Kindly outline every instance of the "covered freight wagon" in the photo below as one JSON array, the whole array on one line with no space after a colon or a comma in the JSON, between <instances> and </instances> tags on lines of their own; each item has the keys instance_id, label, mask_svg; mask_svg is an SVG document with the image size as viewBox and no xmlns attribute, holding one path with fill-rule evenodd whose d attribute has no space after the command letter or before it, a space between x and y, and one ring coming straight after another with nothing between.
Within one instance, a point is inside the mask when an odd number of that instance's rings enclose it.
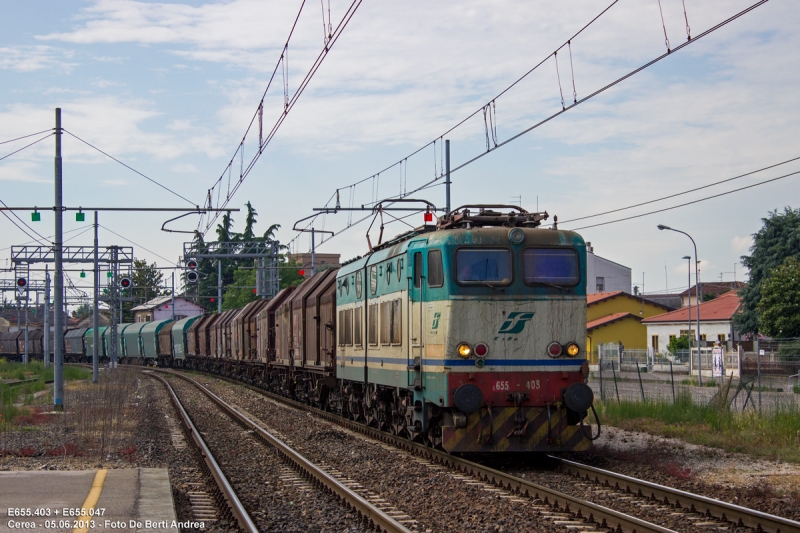
<instances>
[{"instance_id":1,"label":"covered freight wagon","mask_svg":"<svg viewBox=\"0 0 800 533\"><path fill-rule=\"evenodd\" d=\"M133 323L124 328L122 336L124 340L124 357L128 362L132 362L136 361L141 362L142 354L142 346L140 336L141 330L149 323L145 322Z\"/></svg>"},{"instance_id":2,"label":"covered freight wagon","mask_svg":"<svg viewBox=\"0 0 800 533\"><path fill-rule=\"evenodd\" d=\"M146 322L142 328L140 334L142 349L142 355L146 363L149 363L158 357L158 334L167 324L171 322L171 319L165 319L165 320Z\"/></svg>"},{"instance_id":3,"label":"covered freight wagon","mask_svg":"<svg viewBox=\"0 0 800 533\"><path fill-rule=\"evenodd\" d=\"M204 316L194 316L182 319L173 323L170 333L172 342L172 353L173 361L184 361L188 352L187 349L189 332L193 325L204 318Z\"/></svg>"},{"instance_id":4,"label":"covered freight wagon","mask_svg":"<svg viewBox=\"0 0 800 533\"><path fill-rule=\"evenodd\" d=\"M89 328L78 328L76 329L68 330L65 336L65 361L70 362L79 362L84 358L85 354L84 336Z\"/></svg>"}]
</instances>

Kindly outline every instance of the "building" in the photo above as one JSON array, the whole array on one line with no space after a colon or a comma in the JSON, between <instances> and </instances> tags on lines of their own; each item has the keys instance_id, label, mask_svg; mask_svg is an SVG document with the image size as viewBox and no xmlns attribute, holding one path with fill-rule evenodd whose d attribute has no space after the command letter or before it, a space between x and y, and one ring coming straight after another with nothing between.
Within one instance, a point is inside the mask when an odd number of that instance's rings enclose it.
<instances>
[{"instance_id":1,"label":"building","mask_svg":"<svg viewBox=\"0 0 800 533\"><path fill-rule=\"evenodd\" d=\"M700 282L699 286L701 303L711 299L732 290L737 291L745 286L747 283L740 281L730 282ZM688 304L695 305L696 301L696 285L680 293L681 301L681 307L686 307ZM701 321L702 319L702 310L701 312Z\"/></svg>"},{"instance_id":2,"label":"building","mask_svg":"<svg viewBox=\"0 0 800 533\"><path fill-rule=\"evenodd\" d=\"M341 266L340 261L340 254L314 253L315 270L318 271ZM304 277L311 277L312 271L311 253L299 253L297 254L288 254L288 259L297 263L304 272Z\"/></svg>"},{"instance_id":3,"label":"building","mask_svg":"<svg viewBox=\"0 0 800 533\"><path fill-rule=\"evenodd\" d=\"M631 293L631 269L625 266L595 255L590 241L586 243L587 255L587 293L597 293L622 291L626 293Z\"/></svg>"},{"instance_id":4,"label":"building","mask_svg":"<svg viewBox=\"0 0 800 533\"><path fill-rule=\"evenodd\" d=\"M156 321L173 318L172 300L172 296L166 296L153 299L144 304L132 308L131 311L134 315L134 322L145 322ZM202 315L205 311L203 307L185 298L176 296L174 299L174 319L178 320L192 316Z\"/></svg>"},{"instance_id":5,"label":"building","mask_svg":"<svg viewBox=\"0 0 800 533\"><path fill-rule=\"evenodd\" d=\"M711 300L700 304L700 327L701 343L708 345L719 342L731 351L740 340L740 335L734 330L733 317L741 305L741 301L736 291L729 291ZM696 339L696 327L697 322L696 311L697 307L693 305L688 308L683 308L659 315L647 318L642 321L647 328L647 334L649 341L655 352L665 353L671 339L676 337L689 335L691 339Z\"/></svg>"},{"instance_id":6,"label":"building","mask_svg":"<svg viewBox=\"0 0 800 533\"><path fill-rule=\"evenodd\" d=\"M622 291L596 293L587 295L587 353L592 354L596 346L610 342L621 343L628 349L647 349L647 327L642 324L643 319L663 314L671 309L663 305Z\"/></svg>"}]
</instances>

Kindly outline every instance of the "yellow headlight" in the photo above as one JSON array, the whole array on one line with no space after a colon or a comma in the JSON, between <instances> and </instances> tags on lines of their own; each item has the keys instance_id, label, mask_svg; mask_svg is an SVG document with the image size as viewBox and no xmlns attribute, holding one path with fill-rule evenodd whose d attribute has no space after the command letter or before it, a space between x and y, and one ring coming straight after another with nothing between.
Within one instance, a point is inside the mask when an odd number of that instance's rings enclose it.
<instances>
[{"instance_id":1,"label":"yellow headlight","mask_svg":"<svg viewBox=\"0 0 800 533\"><path fill-rule=\"evenodd\" d=\"M459 355L463 358L468 358L471 354L472 350L470 346L466 343L462 343L458 345L457 350Z\"/></svg>"},{"instance_id":2,"label":"yellow headlight","mask_svg":"<svg viewBox=\"0 0 800 533\"><path fill-rule=\"evenodd\" d=\"M567 353L570 357L574 357L578 354L580 350L579 346L575 343L570 343L567 347Z\"/></svg>"}]
</instances>

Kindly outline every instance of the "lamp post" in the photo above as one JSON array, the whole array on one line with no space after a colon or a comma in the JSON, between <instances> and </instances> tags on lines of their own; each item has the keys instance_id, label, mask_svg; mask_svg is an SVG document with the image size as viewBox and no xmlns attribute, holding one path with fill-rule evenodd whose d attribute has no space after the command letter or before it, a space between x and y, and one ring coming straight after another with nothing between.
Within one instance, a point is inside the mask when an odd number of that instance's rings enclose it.
<instances>
[{"instance_id":1,"label":"lamp post","mask_svg":"<svg viewBox=\"0 0 800 533\"><path fill-rule=\"evenodd\" d=\"M701 340L700 327L700 316L699 285L699 269L696 243L692 237L686 232L663 225L660 224L656 227L660 230L668 230L677 232L685 235L690 239L693 244L694 249L696 281L695 291L696 301L696 340L698 351L698 385L702 385L701 370L701 363L700 344ZM691 317L689 320L690 328L691 330Z\"/></svg>"},{"instance_id":2,"label":"lamp post","mask_svg":"<svg viewBox=\"0 0 800 533\"><path fill-rule=\"evenodd\" d=\"M688 321L687 338L689 345L690 355L691 357L691 302L690 298L691 294L691 256L683 256L683 259L687 259L687 277L688 281L687 298L687 315Z\"/></svg>"}]
</instances>

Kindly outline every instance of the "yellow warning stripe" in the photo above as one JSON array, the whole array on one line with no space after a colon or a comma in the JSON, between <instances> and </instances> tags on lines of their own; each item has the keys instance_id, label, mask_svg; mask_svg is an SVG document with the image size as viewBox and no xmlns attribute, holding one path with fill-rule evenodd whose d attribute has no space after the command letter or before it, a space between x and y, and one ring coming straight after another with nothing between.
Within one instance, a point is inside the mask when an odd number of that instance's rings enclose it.
<instances>
[{"instance_id":1,"label":"yellow warning stripe","mask_svg":"<svg viewBox=\"0 0 800 533\"><path fill-rule=\"evenodd\" d=\"M87 533L88 529L88 525L91 518L90 510L94 508L98 501L108 472L108 469L101 469L97 471L90 490L82 506L83 512L79 520L85 524L85 527L77 528L73 529L73 533Z\"/></svg>"}]
</instances>

